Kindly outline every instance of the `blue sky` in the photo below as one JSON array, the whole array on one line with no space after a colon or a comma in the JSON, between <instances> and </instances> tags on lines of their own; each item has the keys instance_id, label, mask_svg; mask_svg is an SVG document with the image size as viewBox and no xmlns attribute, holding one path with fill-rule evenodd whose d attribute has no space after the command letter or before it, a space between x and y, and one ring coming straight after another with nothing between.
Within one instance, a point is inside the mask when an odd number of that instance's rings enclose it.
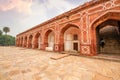
<instances>
[{"instance_id":1,"label":"blue sky","mask_svg":"<svg viewBox=\"0 0 120 80\"><path fill-rule=\"evenodd\" d=\"M86 2L87 2L91 0L0 0L0 30L1 30L6 26L10 27L10 31L11 30L9 34L15 36L21 32L22 32L30 28L43 22L60 14L65 12L78 6L85 3Z\"/></svg>"}]
</instances>

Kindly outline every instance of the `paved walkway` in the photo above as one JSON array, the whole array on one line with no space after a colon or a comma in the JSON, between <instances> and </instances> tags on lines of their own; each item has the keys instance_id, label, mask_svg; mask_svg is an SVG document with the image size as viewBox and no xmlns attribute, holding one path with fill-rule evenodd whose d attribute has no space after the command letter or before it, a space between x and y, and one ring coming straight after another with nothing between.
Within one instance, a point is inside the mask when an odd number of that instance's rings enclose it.
<instances>
[{"instance_id":1,"label":"paved walkway","mask_svg":"<svg viewBox=\"0 0 120 80\"><path fill-rule=\"evenodd\" d=\"M62 54L51 52L47 52L38 50L28 49L16 47L0 47L0 80L120 80L120 62L110 61L105 60L93 59L85 57L72 56L72 55L56 60L51 59L50 57L53 56L57 56Z\"/></svg>"}]
</instances>

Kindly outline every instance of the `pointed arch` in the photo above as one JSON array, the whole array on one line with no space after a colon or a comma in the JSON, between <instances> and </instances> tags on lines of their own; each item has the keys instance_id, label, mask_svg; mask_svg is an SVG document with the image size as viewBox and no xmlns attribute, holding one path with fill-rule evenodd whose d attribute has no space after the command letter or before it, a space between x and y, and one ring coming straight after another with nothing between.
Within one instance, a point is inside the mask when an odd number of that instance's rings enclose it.
<instances>
[{"instance_id":1,"label":"pointed arch","mask_svg":"<svg viewBox=\"0 0 120 80\"><path fill-rule=\"evenodd\" d=\"M21 40L19 36L19 41L18 45L20 48Z\"/></svg>"},{"instance_id":2,"label":"pointed arch","mask_svg":"<svg viewBox=\"0 0 120 80\"><path fill-rule=\"evenodd\" d=\"M32 48L33 42L33 35L30 35L28 39L28 48Z\"/></svg>"},{"instance_id":3,"label":"pointed arch","mask_svg":"<svg viewBox=\"0 0 120 80\"><path fill-rule=\"evenodd\" d=\"M80 41L79 40L75 42L77 43L72 43L76 40L73 40L73 38L75 35L80 38L80 34L79 36L80 32L79 26L72 24L68 24L66 25L61 29L60 34L60 44L61 48L60 46L61 50L60 48L61 51L66 51L70 50L73 51L74 49L75 48L72 46L77 45L77 49L74 50L77 50L77 51L80 50L80 46L79 48L80 44ZM67 42L65 38L67 38L67 35L70 40L71 41L68 40ZM69 34L66 34L67 29L69 32Z\"/></svg>"},{"instance_id":4,"label":"pointed arch","mask_svg":"<svg viewBox=\"0 0 120 80\"><path fill-rule=\"evenodd\" d=\"M60 33L64 33L68 28L73 27L78 28L79 30L79 26L75 24L69 23L71 24L67 24L62 28Z\"/></svg>"},{"instance_id":5,"label":"pointed arch","mask_svg":"<svg viewBox=\"0 0 120 80\"><path fill-rule=\"evenodd\" d=\"M97 26L102 23L106 21L107 20L111 19L116 20L120 20L120 11L116 11L112 10L113 11L107 11L103 14L94 20L90 25L91 29L96 29Z\"/></svg>"},{"instance_id":6,"label":"pointed arch","mask_svg":"<svg viewBox=\"0 0 120 80\"><path fill-rule=\"evenodd\" d=\"M24 47L27 47L27 36L25 36L24 39Z\"/></svg>"},{"instance_id":7,"label":"pointed arch","mask_svg":"<svg viewBox=\"0 0 120 80\"><path fill-rule=\"evenodd\" d=\"M99 29L103 27L101 26L100 28L100 25L108 21L111 21L111 20L116 21L120 21L120 11L107 11L99 17L94 20L91 24L90 26L91 34L91 45L92 43L91 48L91 53L93 53L98 54L99 52L98 47L99 43L98 45L99 41L98 36L97 37L98 31L98 27ZM110 22L109 22L109 25L114 25ZM120 26L119 24L118 26ZM104 26L105 26L105 25L104 24Z\"/></svg>"},{"instance_id":8,"label":"pointed arch","mask_svg":"<svg viewBox=\"0 0 120 80\"><path fill-rule=\"evenodd\" d=\"M54 45L55 41L54 43L55 39L54 41L55 38L55 34L53 30L54 29L49 29L45 32L44 37L44 41L45 49L48 50L53 51L54 49Z\"/></svg>"},{"instance_id":9,"label":"pointed arch","mask_svg":"<svg viewBox=\"0 0 120 80\"><path fill-rule=\"evenodd\" d=\"M38 31L38 34L37 32L34 38L34 48L36 48L40 49L41 41L41 35Z\"/></svg>"},{"instance_id":10,"label":"pointed arch","mask_svg":"<svg viewBox=\"0 0 120 80\"><path fill-rule=\"evenodd\" d=\"M23 45L23 37L21 37L21 48Z\"/></svg>"}]
</instances>

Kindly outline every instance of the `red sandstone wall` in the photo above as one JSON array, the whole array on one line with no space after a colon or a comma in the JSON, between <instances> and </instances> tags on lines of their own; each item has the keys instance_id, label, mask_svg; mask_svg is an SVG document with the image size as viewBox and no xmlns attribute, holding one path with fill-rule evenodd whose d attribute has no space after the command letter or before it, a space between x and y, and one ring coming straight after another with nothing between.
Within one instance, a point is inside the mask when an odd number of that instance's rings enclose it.
<instances>
[{"instance_id":1,"label":"red sandstone wall","mask_svg":"<svg viewBox=\"0 0 120 80\"><path fill-rule=\"evenodd\" d=\"M120 0L99 0L95 2L94 3L94 0L90 2L76 8L56 17L41 24L36 26L33 28L29 30L17 35L16 45L18 46L22 46L24 45L24 41L25 37L29 38L30 34L31 35L33 36L33 40L34 42L34 37L37 33L40 33L42 41L41 44L42 48L40 49L45 49L45 35L48 30L52 30L55 34L55 51L61 51L62 46L60 40L61 42L61 36L63 28L69 27L69 25L73 25L78 27L80 31L80 50L81 48L80 53L83 54L92 55L96 54L96 38L95 33L96 35L94 28L106 19L112 18L112 14L113 14L113 18L118 19L120 19ZM29 39L27 39L27 46L28 48L28 43ZM23 37L23 42L22 40ZM116 12L116 16L115 14Z\"/></svg>"}]
</instances>

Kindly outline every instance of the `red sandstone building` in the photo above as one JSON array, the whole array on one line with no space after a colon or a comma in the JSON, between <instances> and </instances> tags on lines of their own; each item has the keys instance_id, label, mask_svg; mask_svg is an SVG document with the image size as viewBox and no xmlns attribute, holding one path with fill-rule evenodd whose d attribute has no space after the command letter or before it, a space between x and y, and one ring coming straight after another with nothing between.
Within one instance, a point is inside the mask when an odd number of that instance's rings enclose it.
<instances>
[{"instance_id":1,"label":"red sandstone building","mask_svg":"<svg viewBox=\"0 0 120 80\"><path fill-rule=\"evenodd\" d=\"M76 51L81 54L88 55L95 55L99 53L120 53L120 0L93 0L93 1L86 3L76 8L57 16L51 19L32 28L17 35L16 40L16 46L21 47L33 48L37 48L43 50L47 50L59 52L63 51L76 52ZM105 40L105 44L104 48L101 48L99 44L100 40L100 38L102 38Z\"/></svg>"}]
</instances>

